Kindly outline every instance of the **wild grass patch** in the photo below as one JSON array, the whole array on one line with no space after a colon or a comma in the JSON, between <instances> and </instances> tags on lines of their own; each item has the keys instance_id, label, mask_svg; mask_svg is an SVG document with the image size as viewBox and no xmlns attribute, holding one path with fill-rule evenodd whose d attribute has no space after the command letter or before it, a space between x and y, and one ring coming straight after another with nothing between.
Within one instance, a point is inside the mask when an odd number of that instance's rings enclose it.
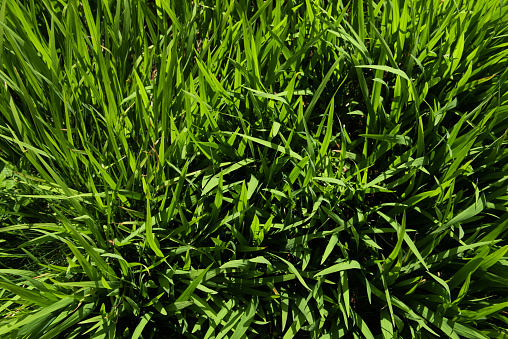
<instances>
[{"instance_id":1,"label":"wild grass patch","mask_svg":"<svg viewBox=\"0 0 508 339\"><path fill-rule=\"evenodd\" d=\"M219 0L215 1L29 1L3 0L0 9L0 300L0 337L74 338L82 336L96 338L390 338L503 338L507 336L508 230L507 193L508 67L508 8L497 0L467 1L278 1Z\"/></svg>"}]
</instances>

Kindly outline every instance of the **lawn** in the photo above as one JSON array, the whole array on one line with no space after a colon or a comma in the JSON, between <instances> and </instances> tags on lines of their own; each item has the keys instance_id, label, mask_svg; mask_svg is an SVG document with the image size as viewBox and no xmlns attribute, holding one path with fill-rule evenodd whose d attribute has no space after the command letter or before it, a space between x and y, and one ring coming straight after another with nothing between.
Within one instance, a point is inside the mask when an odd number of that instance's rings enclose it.
<instances>
[{"instance_id":1,"label":"lawn","mask_svg":"<svg viewBox=\"0 0 508 339\"><path fill-rule=\"evenodd\" d=\"M508 338L508 6L499 0L354 0L350 2L318 0L122 0L0 0L0 338L190 338L221 339L266 338Z\"/></svg>"}]
</instances>

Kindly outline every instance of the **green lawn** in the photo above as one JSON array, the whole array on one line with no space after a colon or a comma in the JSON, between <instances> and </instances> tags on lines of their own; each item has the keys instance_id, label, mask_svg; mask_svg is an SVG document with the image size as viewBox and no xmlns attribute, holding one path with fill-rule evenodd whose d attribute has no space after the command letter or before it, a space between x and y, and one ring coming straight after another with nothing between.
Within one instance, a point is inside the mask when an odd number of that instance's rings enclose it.
<instances>
[{"instance_id":1,"label":"green lawn","mask_svg":"<svg viewBox=\"0 0 508 339\"><path fill-rule=\"evenodd\" d=\"M508 5L501 0L356 0L349 2L317 0L79 0L0 0L0 338L295 338L508 338Z\"/></svg>"}]
</instances>

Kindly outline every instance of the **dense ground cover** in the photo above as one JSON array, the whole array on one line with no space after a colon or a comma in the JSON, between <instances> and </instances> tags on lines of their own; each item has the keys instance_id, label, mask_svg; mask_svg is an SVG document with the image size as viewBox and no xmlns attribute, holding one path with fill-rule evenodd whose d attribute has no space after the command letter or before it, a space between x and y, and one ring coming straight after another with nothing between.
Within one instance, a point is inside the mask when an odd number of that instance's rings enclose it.
<instances>
[{"instance_id":1,"label":"dense ground cover","mask_svg":"<svg viewBox=\"0 0 508 339\"><path fill-rule=\"evenodd\" d=\"M55 338L91 337L96 338L252 338L299 337L324 338L504 338L508 336L508 242L508 149L508 10L502 1L396 0L339 2L318 0L265 1L227 0L206 1L2 0L0 11L0 259L0 337Z\"/></svg>"}]
</instances>

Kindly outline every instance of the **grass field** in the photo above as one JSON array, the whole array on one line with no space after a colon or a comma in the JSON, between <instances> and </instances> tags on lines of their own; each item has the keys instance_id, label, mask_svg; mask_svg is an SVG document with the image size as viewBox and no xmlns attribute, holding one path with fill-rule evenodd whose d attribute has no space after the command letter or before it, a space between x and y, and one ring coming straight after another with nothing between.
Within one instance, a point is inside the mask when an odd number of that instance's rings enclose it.
<instances>
[{"instance_id":1,"label":"grass field","mask_svg":"<svg viewBox=\"0 0 508 339\"><path fill-rule=\"evenodd\" d=\"M508 6L500 0L354 0L350 2L317 0L193 0L0 0L0 338L320 338L508 338Z\"/></svg>"}]
</instances>

